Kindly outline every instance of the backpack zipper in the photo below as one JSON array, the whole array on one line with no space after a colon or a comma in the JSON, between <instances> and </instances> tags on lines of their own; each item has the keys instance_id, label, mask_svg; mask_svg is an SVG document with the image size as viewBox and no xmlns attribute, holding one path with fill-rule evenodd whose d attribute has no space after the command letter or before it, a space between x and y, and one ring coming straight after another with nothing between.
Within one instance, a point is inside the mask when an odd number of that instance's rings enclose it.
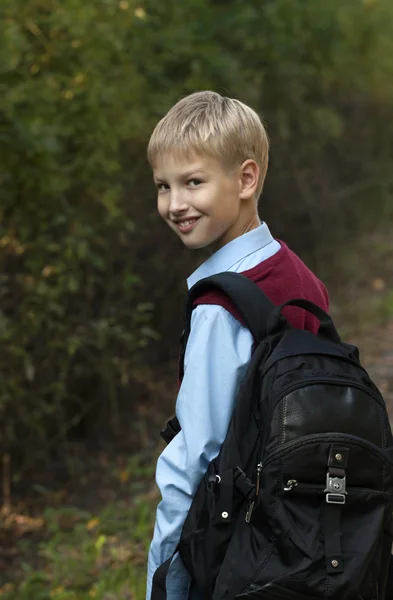
<instances>
[{"instance_id":1,"label":"backpack zipper","mask_svg":"<svg viewBox=\"0 0 393 600\"><path fill-rule=\"evenodd\" d=\"M254 500L250 504L246 514L245 521L249 524L260 489L260 477L263 469L271 463L275 459L284 455L295 448L311 444L317 441L322 441L341 442L346 441L358 446L362 447L374 455L385 464L388 468L393 469L393 461L388 457L384 451L370 442L349 434L326 434L313 434L288 442L270 453L266 456L264 461L257 464L256 494ZM288 492L300 485L297 480L292 479L287 482L284 491ZM303 485L309 485L310 489L320 487L316 484L300 484Z\"/></svg>"},{"instance_id":2,"label":"backpack zipper","mask_svg":"<svg viewBox=\"0 0 393 600\"><path fill-rule=\"evenodd\" d=\"M262 455L266 444L268 428L271 421L272 414L278 403L282 400L284 396L294 391L303 387L308 387L312 385L324 384L328 384L354 387L363 391L376 400L382 408L387 409L382 396L365 385L351 380L343 380L323 378L317 378L313 379L307 378L290 385L282 390L276 401L271 406L268 417L265 421L266 422L264 434L262 440Z\"/></svg>"},{"instance_id":3,"label":"backpack zipper","mask_svg":"<svg viewBox=\"0 0 393 600\"><path fill-rule=\"evenodd\" d=\"M284 444L279 448L270 452L265 458L263 465L264 468L279 456L284 455L288 452L298 447L311 444L318 441L344 442L346 441L364 448L381 460L389 468L393 469L393 461L387 456L386 452L371 442L350 434L342 434L326 433L324 434L311 434L288 442Z\"/></svg>"},{"instance_id":4,"label":"backpack zipper","mask_svg":"<svg viewBox=\"0 0 393 600\"><path fill-rule=\"evenodd\" d=\"M346 356L334 353L313 352L309 355L322 356L326 356L338 360L342 362L348 363L357 368L361 370L368 376L366 369L362 366L358 360L354 360ZM289 358L299 355L295 354L286 352L281 352L279 356L276 357L274 361L270 361L272 354L266 361L264 367L261 371L261 377L264 377L272 367L280 361Z\"/></svg>"},{"instance_id":5,"label":"backpack zipper","mask_svg":"<svg viewBox=\"0 0 393 600\"><path fill-rule=\"evenodd\" d=\"M321 484L316 484L306 483L294 479L290 479L283 485L282 489L286 495L290 493L315 492L322 494L325 494L325 490L326 486ZM348 493L364 492L368 493L372 492L386 495L386 492L381 491L374 488L368 488L357 486L348 486L347 489Z\"/></svg>"},{"instance_id":6,"label":"backpack zipper","mask_svg":"<svg viewBox=\"0 0 393 600\"><path fill-rule=\"evenodd\" d=\"M271 409L265 423L270 423L272 414L275 408L285 395L303 387L308 387L312 385L324 384L328 384L353 387L362 390L377 401L382 408L386 408L382 397L376 392L365 385L349 379L345 380L322 378L309 379L304 379L288 386L282 390L274 405ZM256 494L255 500L251 501L245 517L246 523L250 522L256 499L258 494ZM257 467L257 474L256 485L259 494L259 484L261 471L266 465L266 458L264 463L259 463ZM300 440L292 440L280 448L275 451L279 453L287 448L287 444L291 447L292 444L297 444ZM267 438L267 427L266 425L262 443L262 456L263 454ZM325 434L317 434L319 439ZM304 436L300 439L304 439L313 436ZM352 437L356 439L361 439L354 436Z\"/></svg>"},{"instance_id":7,"label":"backpack zipper","mask_svg":"<svg viewBox=\"0 0 393 600\"><path fill-rule=\"evenodd\" d=\"M291 479L287 481L287 482L283 488L284 493L285 492L288 492L293 490L293 488L297 487L299 484L298 480ZM320 485L319 487L321 487Z\"/></svg>"},{"instance_id":8,"label":"backpack zipper","mask_svg":"<svg viewBox=\"0 0 393 600\"><path fill-rule=\"evenodd\" d=\"M309 387L310 385L327 384L354 387L364 391L371 396L385 409L385 404L382 395L369 388L368 386L352 380L347 380L323 378L308 378L290 385L285 388L280 394L274 405L275 406L284 396L301 387Z\"/></svg>"}]
</instances>

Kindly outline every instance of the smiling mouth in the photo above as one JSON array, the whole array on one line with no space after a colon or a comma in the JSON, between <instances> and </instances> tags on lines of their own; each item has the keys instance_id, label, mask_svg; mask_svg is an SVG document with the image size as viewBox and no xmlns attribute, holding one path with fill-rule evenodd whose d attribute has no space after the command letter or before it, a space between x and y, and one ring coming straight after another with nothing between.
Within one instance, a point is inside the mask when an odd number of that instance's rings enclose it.
<instances>
[{"instance_id":1,"label":"smiling mouth","mask_svg":"<svg viewBox=\"0 0 393 600\"><path fill-rule=\"evenodd\" d=\"M175 222L176 228L182 233L187 233L191 231L199 220L201 218L199 217L194 217L196 218L191 218L186 220Z\"/></svg>"}]
</instances>

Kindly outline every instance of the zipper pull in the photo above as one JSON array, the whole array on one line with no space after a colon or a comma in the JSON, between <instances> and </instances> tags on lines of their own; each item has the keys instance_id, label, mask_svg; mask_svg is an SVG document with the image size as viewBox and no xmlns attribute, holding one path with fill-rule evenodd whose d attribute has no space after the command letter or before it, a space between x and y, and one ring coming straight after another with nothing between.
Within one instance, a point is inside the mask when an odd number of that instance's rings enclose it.
<instances>
[{"instance_id":1,"label":"zipper pull","mask_svg":"<svg viewBox=\"0 0 393 600\"><path fill-rule=\"evenodd\" d=\"M288 492L292 490L292 489L298 485L298 481L292 479L287 482L285 487L283 488L285 492Z\"/></svg>"},{"instance_id":2,"label":"zipper pull","mask_svg":"<svg viewBox=\"0 0 393 600\"><path fill-rule=\"evenodd\" d=\"M255 503L255 501L251 501L247 512L246 515L245 519L246 523L250 523L251 518L253 511Z\"/></svg>"},{"instance_id":3,"label":"zipper pull","mask_svg":"<svg viewBox=\"0 0 393 600\"><path fill-rule=\"evenodd\" d=\"M263 466L260 462L257 466L257 474L256 481L255 494L255 498L257 498L259 494L260 488L260 475L262 471ZM247 523L251 523L250 522L255 504L255 500L254 500L250 502L250 504L248 510L246 514L245 520Z\"/></svg>"},{"instance_id":4,"label":"zipper pull","mask_svg":"<svg viewBox=\"0 0 393 600\"><path fill-rule=\"evenodd\" d=\"M260 463L257 465L257 469L256 488L256 498L259 494L260 488L260 475L262 471L263 467L262 463Z\"/></svg>"}]
</instances>

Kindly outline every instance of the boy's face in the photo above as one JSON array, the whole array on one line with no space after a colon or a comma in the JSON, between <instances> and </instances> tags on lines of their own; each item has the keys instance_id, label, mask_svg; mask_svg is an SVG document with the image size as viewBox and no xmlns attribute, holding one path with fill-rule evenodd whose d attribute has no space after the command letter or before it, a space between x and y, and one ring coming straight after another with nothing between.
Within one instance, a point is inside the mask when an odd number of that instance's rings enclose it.
<instances>
[{"instance_id":1,"label":"boy's face","mask_svg":"<svg viewBox=\"0 0 393 600\"><path fill-rule=\"evenodd\" d=\"M158 211L160 215L180 238L189 249L198 249L206 247L216 250L244 232L244 221L242 213L243 204L240 195L242 185L239 169L229 171L218 161L210 157L194 155L182 158L169 154L160 159L152 170L158 193Z\"/></svg>"}]
</instances>

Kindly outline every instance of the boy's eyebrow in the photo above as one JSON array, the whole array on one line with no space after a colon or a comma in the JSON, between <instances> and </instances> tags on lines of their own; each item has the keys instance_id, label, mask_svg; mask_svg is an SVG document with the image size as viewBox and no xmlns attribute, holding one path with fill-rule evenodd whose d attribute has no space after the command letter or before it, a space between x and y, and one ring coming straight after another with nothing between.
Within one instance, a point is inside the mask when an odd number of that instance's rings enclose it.
<instances>
[{"instance_id":1,"label":"boy's eyebrow","mask_svg":"<svg viewBox=\"0 0 393 600\"><path fill-rule=\"evenodd\" d=\"M194 175L199 174L205 175L205 171L201 168L194 168L182 174L182 178L183 176L186 180L187 179Z\"/></svg>"},{"instance_id":2,"label":"boy's eyebrow","mask_svg":"<svg viewBox=\"0 0 393 600\"><path fill-rule=\"evenodd\" d=\"M179 179L184 179L186 180L198 174L199 175L206 175L206 172L201 168L194 168L179 175ZM165 176L153 175L153 178L155 182L165 182L166 180Z\"/></svg>"},{"instance_id":3,"label":"boy's eyebrow","mask_svg":"<svg viewBox=\"0 0 393 600\"><path fill-rule=\"evenodd\" d=\"M166 180L165 176L163 175L157 174L153 172L153 180L156 182L165 182Z\"/></svg>"}]
</instances>

